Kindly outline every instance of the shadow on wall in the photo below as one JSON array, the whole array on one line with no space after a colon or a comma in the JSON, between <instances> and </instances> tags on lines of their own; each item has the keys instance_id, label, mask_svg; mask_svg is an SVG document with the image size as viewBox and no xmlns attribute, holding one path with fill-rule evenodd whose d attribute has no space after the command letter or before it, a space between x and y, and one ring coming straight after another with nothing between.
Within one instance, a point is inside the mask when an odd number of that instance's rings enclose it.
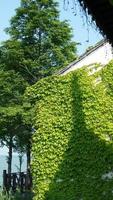
<instances>
[{"instance_id":1,"label":"shadow on wall","mask_svg":"<svg viewBox=\"0 0 113 200\"><path fill-rule=\"evenodd\" d=\"M70 140L68 144L68 148L64 154L63 161L60 165L56 174L55 175L53 180L50 185L48 193L47 191L44 199L49 200L113 200L113 144L101 139L98 134L95 134L94 131L87 128L88 127L85 121L84 106L83 102L85 97L83 97L83 90L79 84L78 78L74 73L73 77L72 84L73 106L72 104L73 122L73 126L72 135Z\"/></svg>"}]
</instances>

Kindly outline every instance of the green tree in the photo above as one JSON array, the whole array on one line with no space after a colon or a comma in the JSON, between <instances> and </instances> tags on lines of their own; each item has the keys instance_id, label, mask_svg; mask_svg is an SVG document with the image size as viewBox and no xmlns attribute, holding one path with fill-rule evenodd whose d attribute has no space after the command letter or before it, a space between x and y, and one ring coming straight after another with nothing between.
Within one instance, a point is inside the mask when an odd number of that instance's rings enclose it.
<instances>
[{"instance_id":1,"label":"green tree","mask_svg":"<svg viewBox=\"0 0 113 200\"><path fill-rule=\"evenodd\" d=\"M31 85L38 81L40 79L47 76L52 74L72 61L76 58L76 43L72 41L72 30L69 25L67 21L60 21L59 18L58 4L53 0L21 0L20 8L16 9L16 14L11 20L10 27L6 29L7 33L10 35L10 39L4 42L0 49L0 65L1 69L8 72L13 70L15 74L19 74L23 77L23 81L19 87L22 88L25 80ZM10 124L14 129L15 125L19 129L15 129L13 137L14 142L17 149L26 147L27 151L28 163L28 168L30 161L30 153L32 129L32 122L31 117L27 117L27 105L24 111L21 108L22 104L18 102L20 98L20 93L17 88L16 90L13 90L19 94L15 98L15 103L11 106L9 100L3 109L5 113L5 118L3 118L5 127L9 127L9 130L11 129ZM21 111L16 113L12 113L12 117L10 114L10 121L7 112L8 114L7 108L11 114L10 109L18 107L20 106ZM12 87L19 83L14 76L15 83L11 80ZM14 94L12 90L13 89L9 88L10 93ZM4 135L7 138L8 130L7 130ZM11 97L11 102L13 102L13 97ZM3 98L3 102L5 102L5 98ZM22 116L25 118L23 122Z\"/></svg>"},{"instance_id":2,"label":"green tree","mask_svg":"<svg viewBox=\"0 0 113 200\"><path fill-rule=\"evenodd\" d=\"M22 124L22 111L23 113L22 104L22 96L25 90L27 85L28 85L22 77L17 73L16 74L14 70L6 71L1 70L0 73L0 117L0 138L1 144L5 144L7 146L9 150L8 155L8 173L11 173L12 153L12 148L15 146L14 143L15 138L21 134Z\"/></svg>"},{"instance_id":3,"label":"green tree","mask_svg":"<svg viewBox=\"0 0 113 200\"><path fill-rule=\"evenodd\" d=\"M44 77L50 75L59 69L63 67L72 61L76 58L76 43L72 41L72 30L69 25L67 21L60 21L59 18L58 3L52 0L21 0L21 5L16 11L16 15L11 19L11 23L10 28L7 28L7 32L11 35L11 39L5 43L1 53L2 55L2 63L6 63L6 68L10 69L14 69L20 72L25 79L31 84ZM8 63L7 61L8 58Z\"/></svg>"}]
</instances>

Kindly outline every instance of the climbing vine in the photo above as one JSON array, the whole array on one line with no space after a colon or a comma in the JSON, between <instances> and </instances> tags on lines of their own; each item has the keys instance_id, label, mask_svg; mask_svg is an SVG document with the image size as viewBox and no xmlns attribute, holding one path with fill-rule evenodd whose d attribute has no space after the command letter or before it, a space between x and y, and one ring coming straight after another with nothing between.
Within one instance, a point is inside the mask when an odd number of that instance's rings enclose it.
<instances>
[{"instance_id":1,"label":"climbing vine","mask_svg":"<svg viewBox=\"0 0 113 200\"><path fill-rule=\"evenodd\" d=\"M34 125L36 131L33 137L32 154L33 158L32 163L33 179L35 196L33 200L94 200L113 199L113 130L113 104L112 93L113 83L111 73L113 73L113 64L112 62L103 69L94 74L90 75L88 66L67 75L58 77L56 76L50 77L42 80L27 90L26 95L32 105L35 105L35 112Z\"/></svg>"}]
</instances>

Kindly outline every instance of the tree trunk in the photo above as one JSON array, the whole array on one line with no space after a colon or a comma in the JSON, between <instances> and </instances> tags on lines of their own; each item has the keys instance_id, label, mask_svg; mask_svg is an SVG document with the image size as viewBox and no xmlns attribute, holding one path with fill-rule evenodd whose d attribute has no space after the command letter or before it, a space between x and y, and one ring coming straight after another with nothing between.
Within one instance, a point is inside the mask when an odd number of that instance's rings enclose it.
<instances>
[{"instance_id":1,"label":"tree trunk","mask_svg":"<svg viewBox=\"0 0 113 200\"><path fill-rule=\"evenodd\" d=\"M9 146L8 159L8 190L10 190L11 186L11 179L12 165L12 154L13 142L13 138L14 137L10 136L9 141Z\"/></svg>"},{"instance_id":2,"label":"tree trunk","mask_svg":"<svg viewBox=\"0 0 113 200\"><path fill-rule=\"evenodd\" d=\"M11 135L9 141L9 146L8 159L8 174L11 174L12 170L12 151L13 141L13 137Z\"/></svg>"},{"instance_id":3,"label":"tree trunk","mask_svg":"<svg viewBox=\"0 0 113 200\"><path fill-rule=\"evenodd\" d=\"M30 172L30 168L31 156L31 148L30 141L27 145L27 150L26 154L27 158L27 172Z\"/></svg>"},{"instance_id":4,"label":"tree trunk","mask_svg":"<svg viewBox=\"0 0 113 200\"><path fill-rule=\"evenodd\" d=\"M19 170L20 174L22 171L22 167L23 159L23 155L20 154L19 157Z\"/></svg>"},{"instance_id":5,"label":"tree trunk","mask_svg":"<svg viewBox=\"0 0 113 200\"><path fill-rule=\"evenodd\" d=\"M39 31L39 58L41 55L41 34L42 36L40 29Z\"/></svg>"}]
</instances>

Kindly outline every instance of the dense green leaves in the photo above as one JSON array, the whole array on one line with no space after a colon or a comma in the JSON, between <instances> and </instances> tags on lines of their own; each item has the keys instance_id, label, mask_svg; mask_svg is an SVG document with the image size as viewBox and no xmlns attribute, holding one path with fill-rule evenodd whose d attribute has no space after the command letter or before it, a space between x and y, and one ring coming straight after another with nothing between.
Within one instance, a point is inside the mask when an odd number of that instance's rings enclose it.
<instances>
[{"instance_id":1,"label":"dense green leaves","mask_svg":"<svg viewBox=\"0 0 113 200\"><path fill-rule=\"evenodd\" d=\"M16 9L16 14L11 18L10 23L10 27L5 30L10 36L9 40L3 42L0 48L0 104L0 137L1 141L5 143L12 150L12 142L15 146L16 150L24 149L29 147L29 156L30 154L30 148L31 136L33 132L32 121L34 114L33 110L28 108L32 105L24 101L23 103L23 95L26 87L35 83L40 79L49 75L50 75L76 58L76 43L72 41L72 31L67 21L60 21L59 18L58 4L52 0L20 0L20 7Z\"/></svg>"},{"instance_id":2,"label":"dense green leaves","mask_svg":"<svg viewBox=\"0 0 113 200\"><path fill-rule=\"evenodd\" d=\"M32 152L33 159L32 162L34 189L35 195L34 199L37 200L78 200L82 199L87 200L99 200L108 199L112 200L113 196L112 192L113 178L112 165L113 167L113 140L112 142L113 134L113 102L110 95L110 91L108 87L109 83L104 81L103 76L105 80L110 79L111 85L110 73L113 64L111 63L98 73L89 76L89 68L87 67L65 76L59 77L53 77L42 80L37 83L32 87L27 90L26 95L31 105L35 105L35 113L34 124L36 131L33 137Z\"/></svg>"},{"instance_id":3,"label":"dense green leaves","mask_svg":"<svg viewBox=\"0 0 113 200\"><path fill-rule=\"evenodd\" d=\"M27 86L27 82L25 82L23 78L17 73L16 74L14 70L6 71L1 70L0 73L0 106L6 106L6 107L11 105L16 104L18 105L22 103L22 96Z\"/></svg>"},{"instance_id":4,"label":"dense green leaves","mask_svg":"<svg viewBox=\"0 0 113 200\"><path fill-rule=\"evenodd\" d=\"M58 4L52 0L40 1L37 0L33 1L25 0L21 0L21 6L16 10L16 14L11 20L11 24L10 28L6 29L9 34L10 34L11 38L9 41L5 42L1 51L1 55L6 55L3 60L2 64L6 63L8 58L9 65L6 64L8 68L12 68L19 72L31 85L41 78L50 75L59 69L63 67L72 61L76 58L76 43L72 41L72 31L67 21L60 21L59 18Z\"/></svg>"},{"instance_id":5,"label":"dense green leaves","mask_svg":"<svg viewBox=\"0 0 113 200\"><path fill-rule=\"evenodd\" d=\"M0 114L0 139L8 145L7 144L8 139L10 136L15 137L19 134L21 125L22 127L22 115L23 111L22 106L22 97L25 90L28 84L25 81L17 72L16 74L14 70L6 71L1 70L0 73Z\"/></svg>"}]
</instances>

